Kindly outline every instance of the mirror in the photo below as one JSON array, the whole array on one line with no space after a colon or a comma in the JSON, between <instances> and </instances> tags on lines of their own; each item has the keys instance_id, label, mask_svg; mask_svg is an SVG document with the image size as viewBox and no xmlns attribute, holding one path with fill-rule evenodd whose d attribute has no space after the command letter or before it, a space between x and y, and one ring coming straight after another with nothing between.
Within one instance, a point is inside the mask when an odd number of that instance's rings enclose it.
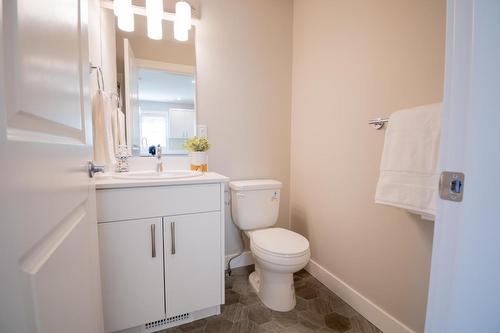
<instances>
[{"instance_id":1,"label":"mirror","mask_svg":"<svg viewBox=\"0 0 500 333\"><path fill-rule=\"evenodd\" d=\"M188 42L178 42L173 37L173 22L163 20L163 40L153 40L147 37L146 16L135 15L135 32L124 32L115 25L116 57L116 71L122 110L125 117L125 124L126 142L129 148L129 153L135 156L149 156L151 151L151 146L161 145L162 154L188 154L183 145L188 138L195 136L196 130L196 75L195 26L190 29Z\"/></svg>"}]
</instances>

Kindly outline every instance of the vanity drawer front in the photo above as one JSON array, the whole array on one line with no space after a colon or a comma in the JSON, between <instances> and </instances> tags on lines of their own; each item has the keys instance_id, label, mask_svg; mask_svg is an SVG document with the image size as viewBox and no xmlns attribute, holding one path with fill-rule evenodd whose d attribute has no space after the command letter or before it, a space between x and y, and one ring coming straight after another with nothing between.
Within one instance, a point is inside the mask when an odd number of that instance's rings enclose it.
<instances>
[{"instance_id":1,"label":"vanity drawer front","mask_svg":"<svg viewBox=\"0 0 500 333\"><path fill-rule=\"evenodd\" d=\"M111 189L97 190L97 212L98 222L106 222L154 217L215 211L220 211L221 207L221 184L204 184L202 185L164 186L154 187L142 187L119 189Z\"/></svg>"}]
</instances>

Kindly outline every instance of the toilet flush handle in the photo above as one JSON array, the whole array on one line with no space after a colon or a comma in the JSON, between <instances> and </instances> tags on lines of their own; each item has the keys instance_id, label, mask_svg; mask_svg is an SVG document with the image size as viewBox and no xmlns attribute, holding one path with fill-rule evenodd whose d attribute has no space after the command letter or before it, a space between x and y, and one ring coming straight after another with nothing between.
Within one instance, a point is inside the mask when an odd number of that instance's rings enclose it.
<instances>
[{"instance_id":1,"label":"toilet flush handle","mask_svg":"<svg viewBox=\"0 0 500 333\"><path fill-rule=\"evenodd\" d=\"M239 197L245 197L246 195L242 193L238 192L235 194Z\"/></svg>"}]
</instances>

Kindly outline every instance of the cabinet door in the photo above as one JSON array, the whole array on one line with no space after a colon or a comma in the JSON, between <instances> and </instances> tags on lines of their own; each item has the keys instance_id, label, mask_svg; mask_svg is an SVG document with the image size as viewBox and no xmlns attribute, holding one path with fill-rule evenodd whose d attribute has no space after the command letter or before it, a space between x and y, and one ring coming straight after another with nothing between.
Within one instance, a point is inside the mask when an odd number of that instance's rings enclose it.
<instances>
[{"instance_id":1,"label":"cabinet door","mask_svg":"<svg viewBox=\"0 0 500 333\"><path fill-rule=\"evenodd\" d=\"M186 138L194 136L194 123L195 119L193 110L181 109L170 109L169 115L170 129L170 138Z\"/></svg>"},{"instance_id":2,"label":"cabinet door","mask_svg":"<svg viewBox=\"0 0 500 333\"><path fill-rule=\"evenodd\" d=\"M164 318L163 248L162 243L162 227L161 218L156 218L105 223L99 224L99 234L103 304L105 332L111 332L144 324Z\"/></svg>"},{"instance_id":3,"label":"cabinet door","mask_svg":"<svg viewBox=\"0 0 500 333\"><path fill-rule=\"evenodd\" d=\"M186 313L221 304L222 298L222 280L223 276L221 238L221 224L219 212L183 215L164 218L165 274L167 317Z\"/></svg>"},{"instance_id":4,"label":"cabinet door","mask_svg":"<svg viewBox=\"0 0 500 333\"><path fill-rule=\"evenodd\" d=\"M187 138L193 137L195 134L195 113L192 109L191 111L186 112L185 117L185 123L184 123L186 135Z\"/></svg>"}]
</instances>

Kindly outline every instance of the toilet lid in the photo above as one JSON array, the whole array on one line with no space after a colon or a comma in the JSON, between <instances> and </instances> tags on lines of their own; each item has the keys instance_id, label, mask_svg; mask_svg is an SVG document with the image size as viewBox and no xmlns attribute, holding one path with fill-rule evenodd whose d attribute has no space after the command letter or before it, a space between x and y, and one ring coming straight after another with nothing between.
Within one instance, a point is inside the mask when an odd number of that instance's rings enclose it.
<instances>
[{"instance_id":1,"label":"toilet lid","mask_svg":"<svg viewBox=\"0 0 500 333\"><path fill-rule=\"evenodd\" d=\"M266 252L278 255L290 256L301 255L309 250L309 243L306 238L299 234L282 228L270 228L266 229L258 230L252 232L251 239L254 246Z\"/></svg>"}]
</instances>

